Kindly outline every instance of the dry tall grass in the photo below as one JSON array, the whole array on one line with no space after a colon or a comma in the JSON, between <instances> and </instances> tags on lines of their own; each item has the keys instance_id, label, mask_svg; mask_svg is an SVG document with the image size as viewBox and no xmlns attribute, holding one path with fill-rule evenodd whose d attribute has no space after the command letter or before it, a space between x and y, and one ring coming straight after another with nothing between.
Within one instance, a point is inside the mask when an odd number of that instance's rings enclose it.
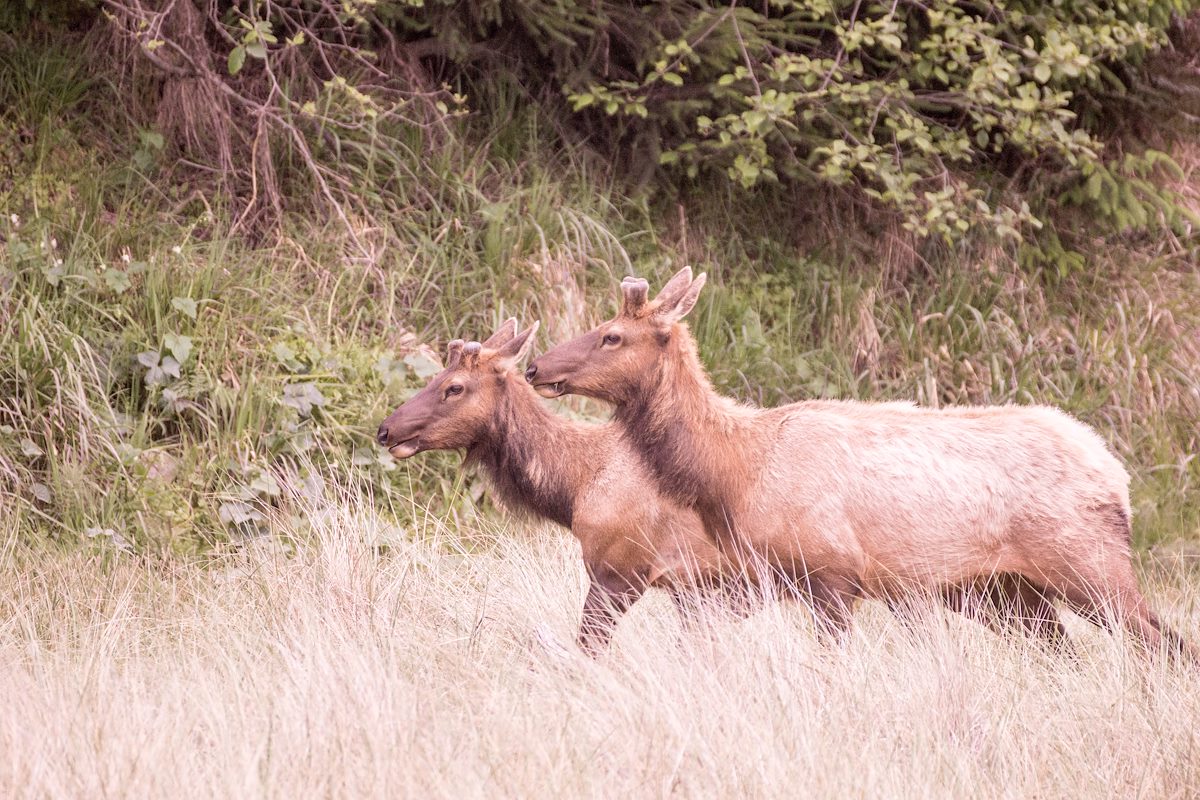
<instances>
[{"instance_id":1,"label":"dry tall grass","mask_svg":"<svg viewBox=\"0 0 1200 800\"><path fill-rule=\"evenodd\" d=\"M570 649L584 583L572 540L555 530L476 532L468 539L430 519L416 538L390 537L385 523L346 494L275 523L279 544L252 547L208 565L170 565L87 555L32 558L18 550L12 517L0 516L0 673L0 797L525 797L788 796L833 797L1194 797L1200 794L1200 683L1194 670L1141 660L1133 648L1073 619L1081 654L1073 661L940 613L911 632L867 603L845 648L827 650L815 643L803 606L774 607L743 621L713 616L702 633L683 631L663 596L643 601L620 626L613 652L595 664ZM1200 581L1163 581L1150 587L1154 604L1193 639L1200 628ZM366 542L393 541L382 553Z\"/></svg>"}]
</instances>

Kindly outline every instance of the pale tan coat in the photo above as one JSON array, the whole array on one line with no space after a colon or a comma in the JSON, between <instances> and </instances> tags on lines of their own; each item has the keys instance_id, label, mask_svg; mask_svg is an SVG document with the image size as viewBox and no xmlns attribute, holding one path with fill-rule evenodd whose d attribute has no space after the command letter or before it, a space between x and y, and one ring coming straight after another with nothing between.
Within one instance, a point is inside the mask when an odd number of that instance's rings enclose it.
<instances>
[{"instance_id":1,"label":"pale tan coat","mask_svg":"<svg viewBox=\"0 0 1200 800\"><path fill-rule=\"evenodd\" d=\"M934 590L999 574L1016 574L1038 590L1044 608L1056 596L1097 621L1110 612L1152 647L1160 644L1160 626L1139 590L1131 565L1129 475L1094 431L1061 411L1044 407L917 408L909 404L813 401L764 410L746 406L715 394L697 355L694 341L682 318L692 307L705 280L684 269L649 303L646 282L626 279L624 308L618 317L534 360L526 376L542 394L580 393L615 403L616 417L653 470L663 491L699 511L709 535L738 559L762 559L806 588L831 629L844 629L854 597L864 594L891 600L916 589Z\"/></svg>"}]
</instances>

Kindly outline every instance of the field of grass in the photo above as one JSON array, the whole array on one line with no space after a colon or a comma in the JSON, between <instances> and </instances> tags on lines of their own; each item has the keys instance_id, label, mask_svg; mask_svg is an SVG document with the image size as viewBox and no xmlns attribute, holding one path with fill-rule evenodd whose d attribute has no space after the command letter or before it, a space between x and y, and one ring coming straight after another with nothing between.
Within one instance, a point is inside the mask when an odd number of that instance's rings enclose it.
<instances>
[{"instance_id":1,"label":"field of grass","mask_svg":"<svg viewBox=\"0 0 1200 800\"><path fill-rule=\"evenodd\" d=\"M830 650L818 645L803 606L772 606L743 621L712 615L695 631L682 629L666 596L652 593L621 623L611 652L594 663L571 647L585 583L575 544L559 529L476 528L469 540L447 519L428 516L400 536L372 508L370 498L331 488L322 500L289 497L269 526L274 537L201 563L101 559L78 553L38 559L16 545L11 516L0 522L5 548L0 566L0 795L7 797L615 797L945 797L1072 797L1189 798L1200 792L1200 694L1193 670L1144 661L1135 648L1073 617L1067 620L1079 646L1076 659L1047 653L1026 638L1000 638L975 624L937 611L909 630L874 602L862 605L850 643ZM1171 624L1193 633L1200 628L1200 574L1148 572L1151 600Z\"/></svg>"}]
</instances>

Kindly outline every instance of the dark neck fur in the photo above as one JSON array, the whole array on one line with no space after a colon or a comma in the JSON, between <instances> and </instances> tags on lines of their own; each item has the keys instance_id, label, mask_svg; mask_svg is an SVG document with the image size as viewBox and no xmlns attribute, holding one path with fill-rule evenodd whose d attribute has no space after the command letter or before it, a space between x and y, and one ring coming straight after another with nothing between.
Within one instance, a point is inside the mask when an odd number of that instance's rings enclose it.
<instances>
[{"instance_id":1,"label":"dark neck fur","mask_svg":"<svg viewBox=\"0 0 1200 800\"><path fill-rule=\"evenodd\" d=\"M547 410L531 389L512 376L505 376L500 379L511 382L501 393L501 399L485 436L468 450L468 461L479 464L504 503L514 512L530 514L553 521L568 528L572 525L575 499L605 455L600 440L604 435L603 428L580 426Z\"/></svg>"},{"instance_id":2,"label":"dark neck fur","mask_svg":"<svg viewBox=\"0 0 1200 800\"><path fill-rule=\"evenodd\" d=\"M615 415L625 435L654 471L663 491L700 513L710 531L728 530L733 523L730 516L741 487L738 470L714 472L718 464L739 462L750 447L742 421L731 418L726 401L714 391L696 352L695 343L686 327L681 324L675 326L666 347L668 351L627 403L618 406Z\"/></svg>"}]
</instances>

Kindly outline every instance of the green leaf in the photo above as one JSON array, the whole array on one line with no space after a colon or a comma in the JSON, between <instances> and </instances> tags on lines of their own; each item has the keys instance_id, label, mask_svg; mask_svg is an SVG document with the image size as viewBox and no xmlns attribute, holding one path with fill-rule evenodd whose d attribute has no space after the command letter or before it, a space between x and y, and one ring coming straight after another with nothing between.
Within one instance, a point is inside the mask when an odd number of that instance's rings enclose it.
<instances>
[{"instance_id":1,"label":"green leaf","mask_svg":"<svg viewBox=\"0 0 1200 800\"><path fill-rule=\"evenodd\" d=\"M245 46L245 52L251 56L258 59L265 59L267 54L265 46L259 42L254 42Z\"/></svg>"},{"instance_id":2,"label":"green leaf","mask_svg":"<svg viewBox=\"0 0 1200 800\"><path fill-rule=\"evenodd\" d=\"M386 472L394 471L396 467L396 461L389 452L375 445L357 448L353 451L351 463L356 466L368 467L373 466L379 466Z\"/></svg>"},{"instance_id":3,"label":"green leaf","mask_svg":"<svg viewBox=\"0 0 1200 800\"><path fill-rule=\"evenodd\" d=\"M259 495L273 497L278 497L281 493L279 485L274 475L269 472L263 472L256 477L251 483L249 487L252 491Z\"/></svg>"},{"instance_id":4,"label":"green leaf","mask_svg":"<svg viewBox=\"0 0 1200 800\"><path fill-rule=\"evenodd\" d=\"M1049 81L1052 75L1052 71L1050 65L1044 61L1035 66L1034 71L1034 78L1040 83L1044 84Z\"/></svg>"},{"instance_id":5,"label":"green leaf","mask_svg":"<svg viewBox=\"0 0 1200 800\"><path fill-rule=\"evenodd\" d=\"M757 110L748 110L741 115L748 131L752 133L756 133L764 126L767 121L767 116L764 112Z\"/></svg>"},{"instance_id":6,"label":"green leaf","mask_svg":"<svg viewBox=\"0 0 1200 800\"><path fill-rule=\"evenodd\" d=\"M314 407L321 407L325 405L326 400L315 383L307 382L308 383L290 384L284 388L283 404L296 409L302 417L311 416Z\"/></svg>"},{"instance_id":7,"label":"green leaf","mask_svg":"<svg viewBox=\"0 0 1200 800\"><path fill-rule=\"evenodd\" d=\"M160 368L164 374L176 378L180 378L180 364L173 356L164 356L160 364Z\"/></svg>"},{"instance_id":8,"label":"green leaf","mask_svg":"<svg viewBox=\"0 0 1200 800\"><path fill-rule=\"evenodd\" d=\"M230 75L236 75L243 67L246 55L246 49L243 45L238 45L229 53L227 64L227 68Z\"/></svg>"},{"instance_id":9,"label":"green leaf","mask_svg":"<svg viewBox=\"0 0 1200 800\"><path fill-rule=\"evenodd\" d=\"M595 103L597 99L595 95L590 93L572 95L570 99L574 111L579 111Z\"/></svg>"},{"instance_id":10,"label":"green leaf","mask_svg":"<svg viewBox=\"0 0 1200 800\"><path fill-rule=\"evenodd\" d=\"M185 363L189 356L193 345L191 337L171 333L164 336L164 347L172 353L179 364Z\"/></svg>"},{"instance_id":11,"label":"green leaf","mask_svg":"<svg viewBox=\"0 0 1200 800\"><path fill-rule=\"evenodd\" d=\"M55 264L44 271L44 275L47 282L50 286L55 287L59 286L65 273L64 267L60 264Z\"/></svg>"},{"instance_id":12,"label":"green leaf","mask_svg":"<svg viewBox=\"0 0 1200 800\"><path fill-rule=\"evenodd\" d=\"M143 380L147 386L152 386L166 382L168 376L176 378L180 377L180 364L173 356L163 356L157 351L144 351L136 355L138 363L147 369Z\"/></svg>"},{"instance_id":13,"label":"green leaf","mask_svg":"<svg viewBox=\"0 0 1200 800\"><path fill-rule=\"evenodd\" d=\"M304 364L298 360L296 352L285 342L278 342L272 348L272 352L277 361L287 370L290 372L296 373L305 371Z\"/></svg>"},{"instance_id":14,"label":"green leaf","mask_svg":"<svg viewBox=\"0 0 1200 800\"><path fill-rule=\"evenodd\" d=\"M179 297L174 297L171 302L172 307L194 320L197 318L197 302L191 298Z\"/></svg>"},{"instance_id":15,"label":"green leaf","mask_svg":"<svg viewBox=\"0 0 1200 800\"><path fill-rule=\"evenodd\" d=\"M420 350L416 350L404 356L403 362L418 378L428 379L439 373L443 368L440 362L432 356Z\"/></svg>"},{"instance_id":16,"label":"green leaf","mask_svg":"<svg viewBox=\"0 0 1200 800\"><path fill-rule=\"evenodd\" d=\"M250 522L264 520L263 515L247 503L239 501L231 501L221 505L218 510L220 520L227 525L242 525Z\"/></svg>"},{"instance_id":17,"label":"green leaf","mask_svg":"<svg viewBox=\"0 0 1200 800\"><path fill-rule=\"evenodd\" d=\"M129 289L131 282L127 273L123 271L109 268L103 274L103 280L110 290L117 294L122 294Z\"/></svg>"}]
</instances>

